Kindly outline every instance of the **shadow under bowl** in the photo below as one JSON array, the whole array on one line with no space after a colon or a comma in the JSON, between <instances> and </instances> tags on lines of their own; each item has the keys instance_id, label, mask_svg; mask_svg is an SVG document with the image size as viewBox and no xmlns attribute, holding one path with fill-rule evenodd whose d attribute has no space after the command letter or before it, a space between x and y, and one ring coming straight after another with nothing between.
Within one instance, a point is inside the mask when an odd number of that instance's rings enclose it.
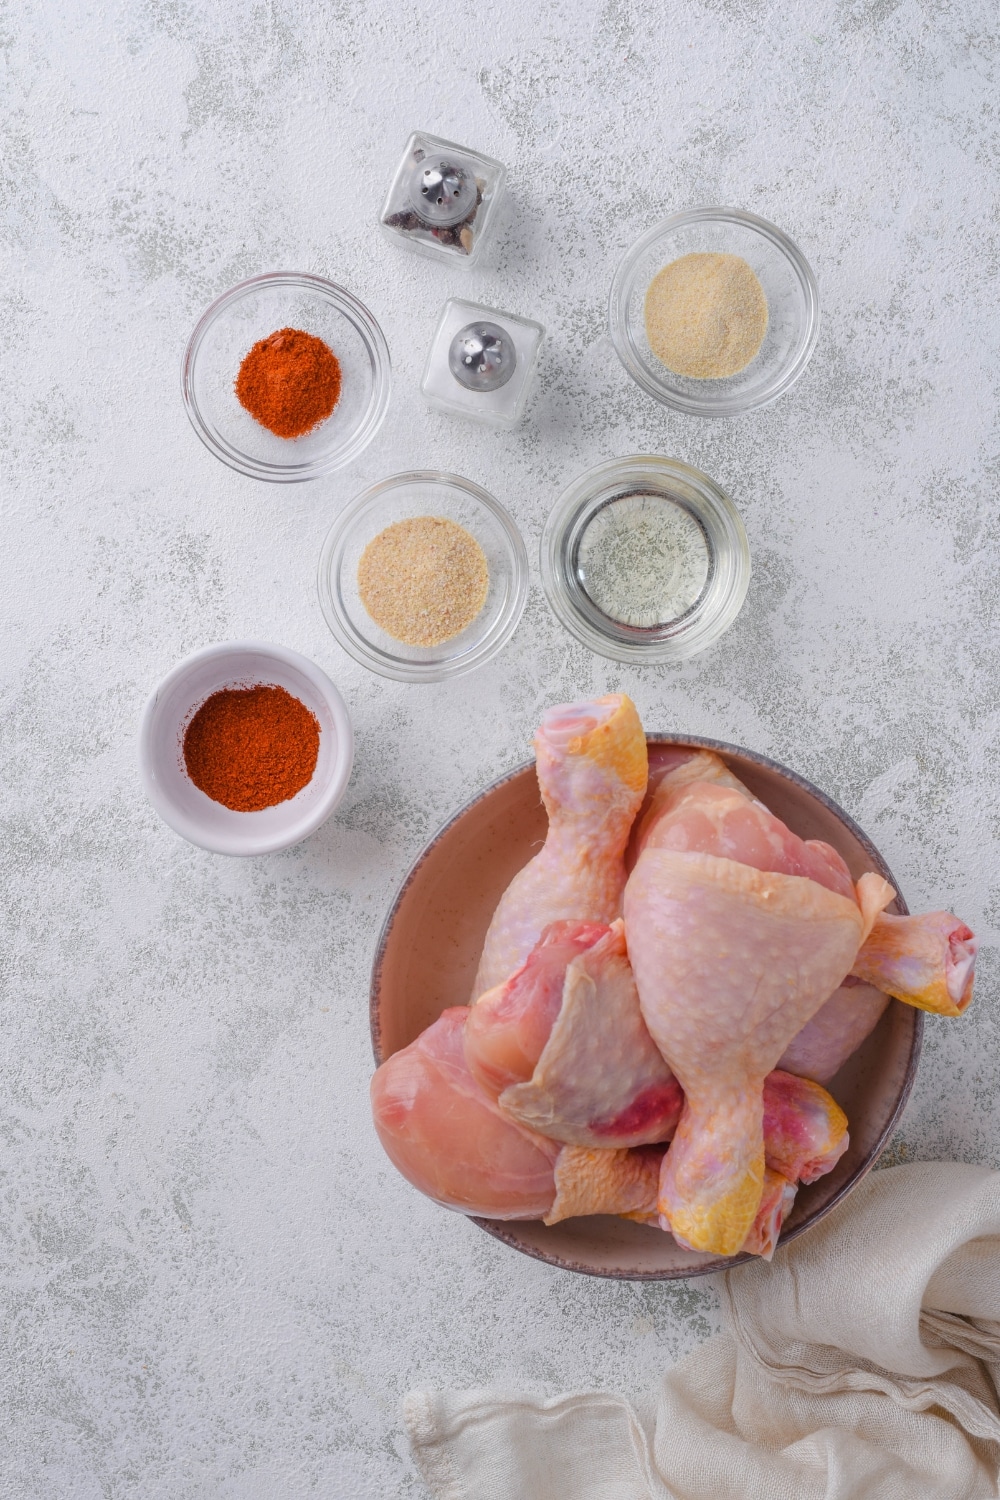
<instances>
[{"instance_id":1,"label":"shadow under bowl","mask_svg":"<svg viewBox=\"0 0 1000 1500\"><path fill-rule=\"evenodd\" d=\"M374 958L370 994L372 1043L377 1064L409 1044L448 1007L468 1003L485 935L496 905L513 876L543 844L548 825L532 762L516 769L473 798L428 844L404 881L387 916ZM873 1033L827 1086L849 1118L850 1146L833 1171L814 1184L801 1187L781 1236L785 1244L832 1210L874 1166L902 1113L916 1074L923 1030L922 1012L893 999ZM685 1249L661 1230L610 1216L589 1216L547 1226L539 1221L474 1220L481 1228L514 1249L563 1269L616 1279L671 1280L716 1272L754 1259L746 1254L726 1259ZM870 870L897 884L876 847L842 809L804 778L759 754L731 745L694 736L648 736L651 770L660 756L677 746L706 747L720 754L745 785L801 838L826 840L842 855L855 879ZM888 910L905 915L907 905L899 894Z\"/></svg>"}]
</instances>

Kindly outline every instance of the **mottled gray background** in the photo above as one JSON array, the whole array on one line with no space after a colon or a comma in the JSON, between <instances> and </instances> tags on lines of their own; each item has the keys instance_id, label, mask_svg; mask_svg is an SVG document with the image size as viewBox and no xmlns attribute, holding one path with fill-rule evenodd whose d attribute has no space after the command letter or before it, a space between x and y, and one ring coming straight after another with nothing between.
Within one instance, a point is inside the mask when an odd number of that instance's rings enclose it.
<instances>
[{"instance_id":1,"label":"mottled gray background","mask_svg":"<svg viewBox=\"0 0 1000 1500\"><path fill-rule=\"evenodd\" d=\"M409 1385L478 1382L649 1390L660 1370L716 1326L712 1284L632 1287L555 1274L418 1197L383 1160L369 1124L366 987L373 942L396 884L433 828L485 782L523 758L542 705L582 693L627 688L650 727L729 738L782 759L836 796L879 842L912 905L953 905L985 938L980 999L962 1023L930 1019L921 1074L891 1155L999 1161L996 1026L998 595L998 24L995 0L550 0L204 4L201 0L37 1L0 7L2 588L3 986L0 1181L0 1493L4 1498L203 1500L420 1496L400 1432L398 1398ZM454 684L412 688L369 676L335 646L317 606L313 579L322 537L348 496L400 467L442 465L479 480L512 510L534 556L543 520L565 483L599 459L640 449L678 455L721 481L746 517L755 571L745 611L720 646L680 669L624 669L587 654L553 622L536 582L518 635L494 664ZM140 793L133 742L144 696L179 656L204 643L248 636L281 641L317 659L342 687L358 732L355 776L338 814L307 844L275 858L235 862L190 848L159 821ZM631 239L665 213L714 200L759 212L791 232L817 271L823 309L820 341L805 379L773 408L716 424L669 414L632 387L604 334L609 278ZM373 307L391 346L396 382L386 426L349 471L306 486L275 488L233 475L200 447L181 407L178 364L191 327L208 300L243 276L273 268L313 270L345 283ZM417 126L472 144L508 163L511 189L495 250L471 275L396 251L375 233L377 208L408 131ZM423 356L443 299L460 292L541 320L549 330L536 397L521 431L505 435L427 413L417 391Z\"/></svg>"}]
</instances>

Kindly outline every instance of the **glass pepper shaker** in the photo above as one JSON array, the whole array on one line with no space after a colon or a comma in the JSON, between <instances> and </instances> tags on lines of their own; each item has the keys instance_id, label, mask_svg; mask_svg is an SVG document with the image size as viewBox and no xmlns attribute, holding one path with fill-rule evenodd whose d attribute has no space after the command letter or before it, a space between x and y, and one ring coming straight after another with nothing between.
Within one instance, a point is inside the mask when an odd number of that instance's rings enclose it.
<instances>
[{"instance_id":1,"label":"glass pepper shaker","mask_svg":"<svg viewBox=\"0 0 1000 1500\"><path fill-rule=\"evenodd\" d=\"M444 139L415 131L410 137L386 199L380 219L383 229L395 242L421 253L471 264L479 254L501 197L507 169L498 161Z\"/></svg>"}]
</instances>

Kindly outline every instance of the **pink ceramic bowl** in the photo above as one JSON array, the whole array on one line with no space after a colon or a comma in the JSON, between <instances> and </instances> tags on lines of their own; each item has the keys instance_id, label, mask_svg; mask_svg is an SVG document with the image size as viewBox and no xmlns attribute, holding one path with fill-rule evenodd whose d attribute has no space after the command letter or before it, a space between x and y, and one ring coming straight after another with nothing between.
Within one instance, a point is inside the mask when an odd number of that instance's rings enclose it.
<instances>
[{"instance_id":1,"label":"pink ceramic bowl","mask_svg":"<svg viewBox=\"0 0 1000 1500\"><path fill-rule=\"evenodd\" d=\"M376 950L371 983L371 1032L377 1064L414 1040L446 1007L467 1003L487 927L502 892L544 839L547 823L532 762L515 770L472 799L429 843L404 881L388 915ZM922 1036L922 1012L892 1000L875 1031L827 1086L849 1117L850 1147L831 1174L800 1190L781 1241L796 1237L841 1201L876 1162L900 1117L915 1077ZM660 1230L608 1216L592 1216L547 1226L537 1221L474 1220L481 1228L519 1251L559 1267L591 1275L640 1280L675 1279L714 1272L749 1260L748 1255L724 1259L685 1249ZM719 752L749 789L802 838L823 838L842 854L855 879L870 869L897 883L877 849L837 805L803 778L767 758L728 744L686 736L649 736L651 765L661 747L702 746ZM901 895L888 910L906 913Z\"/></svg>"}]
</instances>

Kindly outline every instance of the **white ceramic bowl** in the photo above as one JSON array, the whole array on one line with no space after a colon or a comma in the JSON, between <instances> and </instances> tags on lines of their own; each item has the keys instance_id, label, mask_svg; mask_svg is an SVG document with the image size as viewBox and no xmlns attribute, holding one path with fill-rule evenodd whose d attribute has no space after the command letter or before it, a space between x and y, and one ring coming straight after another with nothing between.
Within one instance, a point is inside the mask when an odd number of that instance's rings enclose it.
<instances>
[{"instance_id":1,"label":"white ceramic bowl","mask_svg":"<svg viewBox=\"0 0 1000 1500\"><path fill-rule=\"evenodd\" d=\"M353 732L341 694L323 671L304 656L281 646L257 642L237 642L209 646L181 660L153 691L144 709L139 732L139 770L147 797L166 823L189 842L213 852L240 856L263 855L288 848L314 833L339 804L349 782L353 761ZM222 688L277 684L299 699L315 716L321 728L317 766L311 781L294 798L261 811L239 813L216 802L196 787L187 774L183 758L183 735L194 713L209 696Z\"/></svg>"}]
</instances>

